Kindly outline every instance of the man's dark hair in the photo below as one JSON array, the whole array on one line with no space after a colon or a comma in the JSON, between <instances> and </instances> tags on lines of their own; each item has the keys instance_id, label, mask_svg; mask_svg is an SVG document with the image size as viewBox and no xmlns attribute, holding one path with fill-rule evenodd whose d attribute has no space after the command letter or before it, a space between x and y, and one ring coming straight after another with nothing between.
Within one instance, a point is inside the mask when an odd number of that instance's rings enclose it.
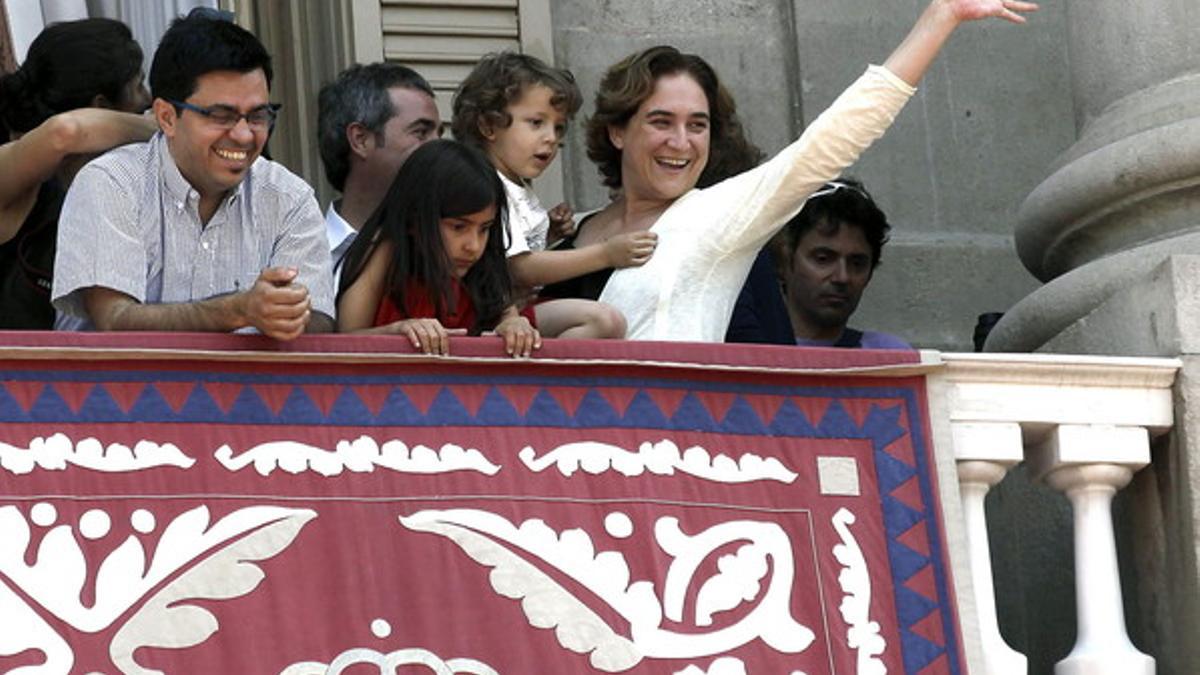
<instances>
[{"instance_id":1,"label":"man's dark hair","mask_svg":"<svg viewBox=\"0 0 1200 675\"><path fill-rule=\"evenodd\" d=\"M154 55L150 71L151 94L157 98L184 101L195 92L198 78L211 72L228 71L248 73L261 68L269 88L273 75L271 58L262 44L253 34L231 22L199 13L193 13L186 17L176 18L163 36Z\"/></svg>"},{"instance_id":2,"label":"man's dark hair","mask_svg":"<svg viewBox=\"0 0 1200 675\"><path fill-rule=\"evenodd\" d=\"M388 121L397 114L388 90L394 88L408 88L434 97L434 90L423 77L411 68L393 63L380 62L365 65L355 64L340 73L336 79L321 88L318 99L318 147L327 179L334 188L342 192L349 172L350 146L345 132L348 125L357 122L370 131L381 141L383 129Z\"/></svg>"},{"instance_id":3,"label":"man's dark hair","mask_svg":"<svg viewBox=\"0 0 1200 675\"><path fill-rule=\"evenodd\" d=\"M102 95L114 106L122 106L124 90L142 68L143 53L127 26L118 21L102 17L53 24L45 28L31 43L24 62L15 73L0 76L0 124L6 131L22 133L30 131L55 114L92 105L96 95ZM0 142L9 140L6 132Z\"/></svg>"},{"instance_id":4,"label":"man's dark hair","mask_svg":"<svg viewBox=\"0 0 1200 675\"><path fill-rule=\"evenodd\" d=\"M810 230L817 228L823 232L833 233L843 226L856 227L862 231L871 249L872 255L872 270L880 264L882 247L888 240L888 233L891 228L884 214L867 191L862 182L853 178L844 177L827 183L807 200L802 210L787 223L779 235L779 244L786 247L787 259L794 253L799 242Z\"/></svg>"}]
</instances>

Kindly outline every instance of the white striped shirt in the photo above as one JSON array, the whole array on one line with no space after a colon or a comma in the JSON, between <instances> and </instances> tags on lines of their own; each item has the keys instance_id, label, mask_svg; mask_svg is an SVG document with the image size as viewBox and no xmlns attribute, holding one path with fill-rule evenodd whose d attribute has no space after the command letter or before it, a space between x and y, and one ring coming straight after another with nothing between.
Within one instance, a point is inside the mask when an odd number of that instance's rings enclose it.
<instances>
[{"instance_id":1,"label":"white striped shirt","mask_svg":"<svg viewBox=\"0 0 1200 675\"><path fill-rule=\"evenodd\" d=\"M193 302L248 289L266 267L296 267L299 271L296 282L309 288L313 310L334 317L330 256L321 215L311 187L281 165L264 158L257 159L242 182L225 197L206 226L199 221L199 194L181 175L160 132L148 142L120 147L87 164L74 178L60 215L52 299L59 314L57 329L92 329L82 302L82 290L97 286L115 290L148 304Z\"/></svg>"}]
</instances>

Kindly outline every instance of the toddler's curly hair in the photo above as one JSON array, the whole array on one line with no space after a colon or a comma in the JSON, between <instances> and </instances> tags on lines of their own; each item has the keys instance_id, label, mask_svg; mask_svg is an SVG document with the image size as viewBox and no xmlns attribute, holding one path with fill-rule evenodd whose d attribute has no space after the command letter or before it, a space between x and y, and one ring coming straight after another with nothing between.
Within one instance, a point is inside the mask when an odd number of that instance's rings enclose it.
<instances>
[{"instance_id":1,"label":"toddler's curly hair","mask_svg":"<svg viewBox=\"0 0 1200 675\"><path fill-rule=\"evenodd\" d=\"M483 149L487 148L487 140L483 134L483 129L503 129L512 124L512 118L505 110L518 100L527 88L534 85L544 85L554 93L550 102L570 120L582 106L582 96L573 76L569 70L551 66L533 56L507 51L484 56L459 87L453 99L451 128L455 139Z\"/></svg>"}]
</instances>

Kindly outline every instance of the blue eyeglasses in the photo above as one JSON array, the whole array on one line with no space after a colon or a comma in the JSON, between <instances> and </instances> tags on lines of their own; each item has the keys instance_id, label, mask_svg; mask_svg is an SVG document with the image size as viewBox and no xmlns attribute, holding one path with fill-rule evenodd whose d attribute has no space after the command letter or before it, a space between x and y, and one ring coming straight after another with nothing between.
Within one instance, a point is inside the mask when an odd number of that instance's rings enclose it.
<instances>
[{"instance_id":1,"label":"blue eyeglasses","mask_svg":"<svg viewBox=\"0 0 1200 675\"><path fill-rule=\"evenodd\" d=\"M272 103L256 108L244 114L229 106L223 105L215 105L207 108L181 101L165 99L169 103L179 109L188 110L204 116L208 121L217 126L226 129L233 129L241 119L245 119L249 127L255 130L268 130L274 126L281 108L282 104Z\"/></svg>"}]
</instances>

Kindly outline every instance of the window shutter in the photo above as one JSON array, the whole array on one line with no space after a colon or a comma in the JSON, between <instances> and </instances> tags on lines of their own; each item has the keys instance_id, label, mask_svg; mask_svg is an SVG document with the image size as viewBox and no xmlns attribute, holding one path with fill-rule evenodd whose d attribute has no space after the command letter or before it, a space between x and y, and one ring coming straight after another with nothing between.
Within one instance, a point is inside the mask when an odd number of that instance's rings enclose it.
<instances>
[{"instance_id":1,"label":"window shutter","mask_svg":"<svg viewBox=\"0 0 1200 675\"><path fill-rule=\"evenodd\" d=\"M440 114L445 121L450 120L452 94L482 55L505 50L521 51L518 0L381 0L381 13L384 57L388 60L405 64L420 72L435 89Z\"/></svg>"}]
</instances>

